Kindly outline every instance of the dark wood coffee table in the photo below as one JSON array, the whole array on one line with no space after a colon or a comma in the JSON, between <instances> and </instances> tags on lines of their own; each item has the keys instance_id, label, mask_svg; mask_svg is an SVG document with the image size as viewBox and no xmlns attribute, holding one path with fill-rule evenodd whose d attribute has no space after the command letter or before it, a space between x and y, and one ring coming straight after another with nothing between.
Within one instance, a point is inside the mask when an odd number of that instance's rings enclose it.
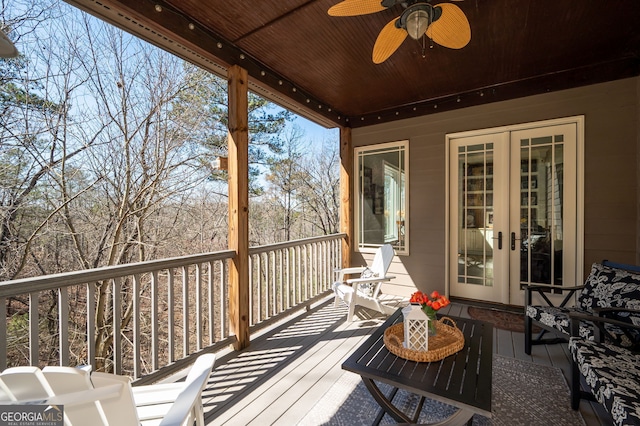
<instances>
[{"instance_id":1,"label":"dark wood coffee table","mask_svg":"<svg viewBox=\"0 0 640 426\"><path fill-rule=\"evenodd\" d=\"M403 320L400 308L354 352L342 365L342 369L359 374L369 391L382 408L374 423L379 423L386 411L395 421L416 424L425 398L437 400L459 408L454 414L441 424L462 424L467 421L470 425L475 413L491 418L492 367L493 326L488 323L470 319L451 317L465 336L465 347L459 352L436 362L417 362L404 359L389 352L383 342L384 331L390 326ZM400 388L422 396L417 408L411 417L396 407L392 401ZM392 390L387 396L382 392L377 382L385 383L392 386Z\"/></svg>"}]
</instances>

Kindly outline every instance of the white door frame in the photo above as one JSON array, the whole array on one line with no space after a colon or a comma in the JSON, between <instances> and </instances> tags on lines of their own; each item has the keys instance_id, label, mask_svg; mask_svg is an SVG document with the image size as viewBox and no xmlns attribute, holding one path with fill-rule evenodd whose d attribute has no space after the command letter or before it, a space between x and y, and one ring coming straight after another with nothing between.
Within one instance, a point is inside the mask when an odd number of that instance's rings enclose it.
<instances>
[{"instance_id":1,"label":"white door frame","mask_svg":"<svg viewBox=\"0 0 640 426\"><path fill-rule=\"evenodd\" d=\"M451 267L450 244L451 223L450 218L450 167L451 155L450 151L451 139L456 139L504 132L508 132L575 123L576 129L576 222L575 227L576 237L575 276L581 278L584 265L584 115L555 119L490 128L447 134L445 136L445 233L445 290L449 296L451 284L449 271ZM501 303L510 304L509 288L501 290ZM564 285L573 285L571 282Z\"/></svg>"}]
</instances>

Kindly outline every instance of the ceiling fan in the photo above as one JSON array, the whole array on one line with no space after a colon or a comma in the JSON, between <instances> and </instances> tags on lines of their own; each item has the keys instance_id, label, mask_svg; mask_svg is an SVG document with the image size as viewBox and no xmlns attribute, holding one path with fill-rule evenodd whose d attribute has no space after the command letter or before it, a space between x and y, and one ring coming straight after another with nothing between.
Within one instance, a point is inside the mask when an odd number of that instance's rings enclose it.
<instances>
[{"instance_id":1,"label":"ceiling fan","mask_svg":"<svg viewBox=\"0 0 640 426\"><path fill-rule=\"evenodd\" d=\"M422 38L424 47L424 35L440 45L454 49L460 49L467 45L471 38L471 31L469 23L463 11L456 5L449 3L442 3L435 5L431 5L429 0L344 0L328 9L329 16L357 16L379 12L399 4L405 8L401 15L391 21L380 31L373 48L372 59L374 63L380 64L390 57L399 47L408 35L417 41Z\"/></svg>"}]
</instances>

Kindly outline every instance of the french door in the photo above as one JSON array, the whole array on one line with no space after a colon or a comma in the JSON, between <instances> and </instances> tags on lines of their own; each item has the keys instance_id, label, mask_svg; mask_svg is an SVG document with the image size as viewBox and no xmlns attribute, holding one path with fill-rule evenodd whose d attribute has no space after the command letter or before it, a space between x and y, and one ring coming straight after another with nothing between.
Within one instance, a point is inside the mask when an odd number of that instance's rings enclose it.
<instances>
[{"instance_id":1,"label":"french door","mask_svg":"<svg viewBox=\"0 0 640 426\"><path fill-rule=\"evenodd\" d=\"M542 123L474 134L453 135L449 136L449 282L451 295L471 299L517 305L523 305L522 286L531 283L553 286L573 285L578 267L577 251L581 244L581 233L578 229L578 159L577 122L564 123Z\"/></svg>"}]
</instances>

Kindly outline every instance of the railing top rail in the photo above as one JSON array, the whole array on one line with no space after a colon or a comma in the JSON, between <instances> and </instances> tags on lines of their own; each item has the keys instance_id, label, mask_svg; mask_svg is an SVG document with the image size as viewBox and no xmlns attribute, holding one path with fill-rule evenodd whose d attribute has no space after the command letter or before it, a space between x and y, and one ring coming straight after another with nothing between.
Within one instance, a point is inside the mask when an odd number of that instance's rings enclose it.
<instances>
[{"instance_id":1,"label":"railing top rail","mask_svg":"<svg viewBox=\"0 0 640 426\"><path fill-rule=\"evenodd\" d=\"M302 239L295 240L279 243L253 247L249 248L249 255L253 255L275 250L278 250L292 247L314 243L339 239L343 238L347 235L343 233L333 234L318 237L314 237Z\"/></svg>"},{"instance_id":2,"label":"railing top rail","mask_svg":"<svg viewBox=\"0 0 640 426\"><path fill-rule=\"evenodd\" d=\"M199 263L233 258L235 252L231 250L214 252L127 264L107 266L93 269L68 272L6 281L0 282L0 297L8 297L18 294L43 291L127 276L186 266ZM249 256L275 250L343 238L347 234L341 233L303 239L268 245L253 247L249 249Z\"/></svg>"},{"instance_id":3,"label":"railing top rail","mask_svg":"<svg viewBox=\"0 0 640 426\"><path fill-rule=\"evenodd\" d=\"M14 280L0 282L0 297L7 297L15 295L60 288L132 275L185 266L200 263L234 258L235 251L230 250L215 252L140 262L128 264L108 266L86 270L82 270Z\"/></svg>"}]
</instances>

